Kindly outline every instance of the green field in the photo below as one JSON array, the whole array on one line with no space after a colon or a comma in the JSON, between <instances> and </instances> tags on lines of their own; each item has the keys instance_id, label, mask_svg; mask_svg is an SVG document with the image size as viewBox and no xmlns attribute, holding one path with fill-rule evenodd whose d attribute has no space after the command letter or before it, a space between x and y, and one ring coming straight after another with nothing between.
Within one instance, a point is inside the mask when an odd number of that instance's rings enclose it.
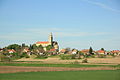
<instances>
[{"instance_id":1,"label":"green field","mask_svg":"<svg viewBox=\"0 0 120 80\"><path fill-rule=\"evenodd\" d=\"M14 73L10 73L0 74L0 80L120 80L120 70L105 70L99 71L100 70L96 71L66 71L50 72L30 72Z\"/></svg>"},{"instance_id":2,"label":"green field","mask_svg":"<svg viewBox=\"0 0 120 80\"><path fill-rule=\"evenodd\" d=\"M30 66L43 67L119 67L120 69L120 64L116 65L98 65L100 64L96 65L84 64L48 64L34 63L0 63L0 66Z\"/></svg>"}]
</instances>

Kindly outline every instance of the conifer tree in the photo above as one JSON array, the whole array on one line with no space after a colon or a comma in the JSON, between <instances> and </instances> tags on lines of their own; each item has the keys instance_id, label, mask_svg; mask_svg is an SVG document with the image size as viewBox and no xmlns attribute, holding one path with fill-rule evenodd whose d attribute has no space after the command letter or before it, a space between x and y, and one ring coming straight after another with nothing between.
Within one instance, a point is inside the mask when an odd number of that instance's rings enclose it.
<instances>
[{"instance_id":1,"label":"conifer tree","mask_svg":"<svg viewBox=\"0 0 120 80\"><path fill-rule=\"evenodd\" d=\"M90 47L89 52L89 54L93 55L93 51L92 47Z\"/></svg>"}]
</instances>

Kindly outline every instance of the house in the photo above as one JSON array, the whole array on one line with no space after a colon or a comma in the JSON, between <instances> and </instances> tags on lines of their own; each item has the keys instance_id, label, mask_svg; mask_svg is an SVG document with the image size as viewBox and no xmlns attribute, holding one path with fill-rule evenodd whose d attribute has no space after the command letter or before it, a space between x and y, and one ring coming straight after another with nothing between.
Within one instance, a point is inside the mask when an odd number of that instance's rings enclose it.
<instances>
[{"instance_id":1,"label":"house","mask_svg":"<svg viewBox=\"0 0 120 80\"><path fill-rule=\"evenodd\" d=\"M120 50L112 50L111 53L112 54L116 55L120 55Z\"/></svg>"},{"instance_id":2,"label":"house","mask_svg":"<svg viewBox=\"0 0 120 80\"><path fill-rule=\"evenodd\" d=\"M4 50L0 48L0 52L2 52Z\"/></svg>"},{"instance_id":3,"label":"house","mask_svg":"<svg viewBox=\"0 0 120 80\"><path fill-rule=\"evenodd\" d=\"M81 50L82 53L85 54L89 54L89 49L85 49Z\"/></svg>"},{"instance_id":4,"label":"house","mask_svg":"<svg viewBox=\"0 0 120 80\"><path fill-rule=\"evenodd\" d=\"M77 54L78 50L74 49L73 49L71 54Z\"/></svg>"},{"instance_id":5,"label":"house","mask_svg":"<svg viewBox=\"0 0 120 80\"><path fill-rule=\"evenodd\" d=\"M105 51L103 50L99 50L97 51L96 52L96 53L101 54L105 54Z\"/></svg>"},{"instance_id":6,"label":"house","mask_svg":"<svg viewBox=\"0 0 120 80\"><path fill-rule=\"evenodd\" d=\"M59 53L62 54L72 54L72 50L65 49L61 49Z\"/></svg>"},{"instance_id":7,"label":"house","mask_svg":"<svg viewBox=\"0 0 120 80\"><path fill-rule=\"evenodd\" d=\"M57 53L56 49L52 48L54 49L50 49L49 52L50 54L51 52L51 55L57 54Z\"/></svg>"},{"instance_id":8,"label":"house","mask_svg":"<svg viewBox=\"0 0 120 80\"><path fill-rule=\"evenodd\" d=\"M9 49L8 52L10 53L14 53L17 52L13 49Z\"/></svg>"},{"instance_id":9,"label":"house","mask_svg":"<svg viewBox=\"0 0 120 80\"><path fill-rule=\"evenodd\" d=\"M64 54L66 51L66 49L61 49L60 52L60 54Z\"/></svg>"}]
</instances>

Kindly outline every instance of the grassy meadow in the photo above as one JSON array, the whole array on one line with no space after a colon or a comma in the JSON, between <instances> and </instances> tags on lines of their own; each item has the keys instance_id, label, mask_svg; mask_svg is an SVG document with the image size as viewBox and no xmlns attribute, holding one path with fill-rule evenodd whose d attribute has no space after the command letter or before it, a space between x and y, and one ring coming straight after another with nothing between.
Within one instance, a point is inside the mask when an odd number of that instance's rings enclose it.
<instances>
[{"instance_id":1,"label":"grassy meadow","mask_svg":"<svg viewBox=\"0 0 120 80\"><path fill-rule=\"evenodd\" d=\"M120 69L120 64L116 65L102 65L96 64L98 65L90 64L43 64L38 62L24 63L20 62L20 63L9 62L11 63L7 62L9 63L2 62L1 61L0 66L29 66L42 67L119 67Z\"/></svg>"},{"instance_id":2,"label":"grassy meadow","mask_svg":"<svg viewBox=\"0 0 120 80\"><path fill-rule=\"evenodd\" d=\"M4 73L0 74L0 80L120 80L120 70L104 70L98 71L100 70L96 71L98 70L94 71L60 71L54 72L56 71L48 72L29 72L13 73Z\"/></svg>"}]
</instances>

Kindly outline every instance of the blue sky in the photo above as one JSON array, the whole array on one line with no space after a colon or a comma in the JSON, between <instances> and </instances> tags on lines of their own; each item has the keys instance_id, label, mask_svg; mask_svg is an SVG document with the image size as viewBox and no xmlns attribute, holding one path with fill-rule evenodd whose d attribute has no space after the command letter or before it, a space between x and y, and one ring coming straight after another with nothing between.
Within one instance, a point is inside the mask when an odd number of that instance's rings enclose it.
<instances>
[{"instance_id":1,"label":"blue sky","mask_svg":"<svg viewBox=\"0 0 120 80\"><path fill-rule=\"evenodd\" d=\"M108 50L119 49L120 51L120 5L119 7L120 1L118 0L0 0L0 47L2 47L15 43L20 44L24 43L28 44L32 44L38 41L47 41L49 33L52 32L54 36L54 40L59 42L60 48L64 48L68 47L80 49L86 49L90 47L92 45L93 49L97 50L103 47Z\"/></svg>"}]
</instances>

